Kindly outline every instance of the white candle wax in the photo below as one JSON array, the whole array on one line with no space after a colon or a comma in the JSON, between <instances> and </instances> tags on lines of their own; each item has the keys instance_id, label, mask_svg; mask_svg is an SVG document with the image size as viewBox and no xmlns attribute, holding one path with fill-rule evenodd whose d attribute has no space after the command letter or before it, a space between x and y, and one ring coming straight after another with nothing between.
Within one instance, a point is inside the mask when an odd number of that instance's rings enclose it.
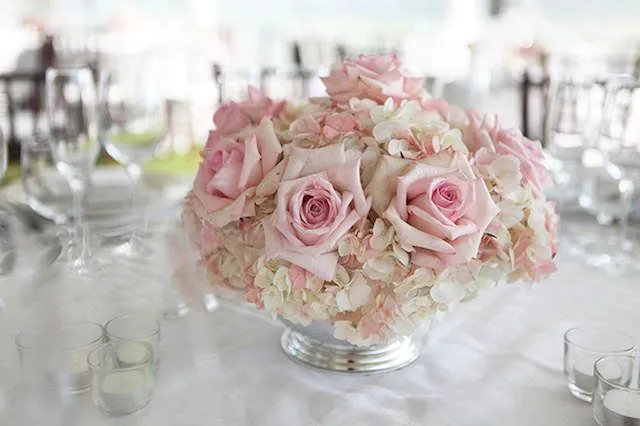
<instances>
[{"instance_id":1,"label":"white candle wax","mask_svg":"<svg viewBox=\"0 0 640 426\"><path fill-rule=\"evenodd\" d=\"M619 389L615 389L606 393L603 400L603 420L602 424L605 426L640 426L640 394Z\"/></svg>"},{"instance_id":2,"label":"white candle wax","mask_svg":"<svg viewBox=\"0 0 640 426\"><path fill-rule=\"evenodd\" d=\"M48 375L51 382L58 388L68 389L73 391L84 390L90 387L90 376L87 363L80 355L67 358L63 358L57 365L53 365L52 368Z\"/></svg>"},{"instance_id":3,"label":"white candle wax","mask_svg":"<svg viewBox=\"0 0 640 426\"><path fill-rule=\"evenodd\" d=\"M123 342L118 345L116 355L118 361L122 367L128 367L138 365L146 361L147 357L151 355L147 347L143 344L135 342Z\"/></svg>"},{"instance_id":4,"label":"white candle wax","mask_svg":"<svg viewBox=\"0 0 640 426\"><path fill-rule=\"evenodd\" d=\"M117 371L106 375L102 381L100 388L100 396L105 406L110 412L117 413L127 413L135 410L146 404L148 399L145 390L145 378L143 372L135 371Z\"/></svg>"},{"instance_id":5,"label":"white candle wax","mask_svg":"<svg viewBox=\"0 0 640 426\"><path fill-rule=\"evenodd\" d=\"M588 392L592 392L595 384L594 371L594 366L595 360L588 358L584 358L575 362L573 374L574 378L574 382L577 387ZM617 380L621 378L623 373L622 369L618 365L612 364L605 365L600 368L600 372L607 380Z\"/></svg>"}]
</instances>

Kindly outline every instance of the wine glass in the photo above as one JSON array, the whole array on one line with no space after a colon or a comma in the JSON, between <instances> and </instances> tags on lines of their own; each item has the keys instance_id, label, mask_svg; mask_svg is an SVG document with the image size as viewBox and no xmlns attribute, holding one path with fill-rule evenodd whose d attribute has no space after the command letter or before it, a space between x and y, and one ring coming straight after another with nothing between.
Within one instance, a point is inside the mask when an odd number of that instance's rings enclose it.
<instances>
[{"instance_id":1,"label":"wine glass","mask_svg":"<svg viewBox=\"0 0 640 426\"><path fill-rule=\"evenodd\" d=\"M638 188L640 184L640 85L636 82L622 81L613 89L608 114L609 133L617 136L606 140L607 144L602 146L607 158L607 169L610 175L616 183L618 199L618 219L619 223L618 232L612 240L611 265L614 272L624 272L631 267L637 267L637 257L640 253L637 229L633 224L634 214L638 213L639 202L638 197Z\"/></svg>"},{"instance_id":2,"label":"wine glass","mask_svg":"<svg viewBox=\"0 0 640 426\"><path fill-rule=\"evenodd\" d=\"M6 171L8 162L8 140L4 136L2 131L0 127L0 180L2 179Z\"/></svg>"},{"instance_id":3,"label":"wine glass","mask_svg":"<svg viewBox=\"0 0 640 426\"><path fill-rule=\"evenodd\" d=\"M548 191L547 196L558 203L558 208L566 215L573 219L563 227L567 239L570 253L581 258L585 256L585 247L600 238L600 230L597 226L587 226L595 222L590 215L585 215L583 210L593 214L591 198L587 197L586 185L592 181L591 175L598 170L603 161L596 163L601 154L597 146L598 132L607 96L606 82L574 76L552 82L550 89L550 102L545 131L547 161L556 187ZM591 160L586 162L582 159Z\"/></svg>"},{"instance_id":4,"label":"wine glass","mask_svg":"<svg viewBox=\"0 0 640 426\"><path fill-rule=\"evenodd\" d=\"M167 139L168 125L166 100L163 96L162 85L158 75L149 67L136 63L111 68L101 76L99 91L100 140L105 149L115 160L124 165L132 183L132 213L135 222L131 236L128 242L116 248L115 253L130 258L142 257L148 254L149 250L142 237L142 230L138 218L140 214L139 202L142 197L141 180L144 164L153 157L162 142Z\"/></svg>"},{"instance_id":5,"label":"wine glass","mask_svg":"<svg viewBox=\"0 0 640 426\"><path fill-rule=\"evenodd\" d=\"M8 215L0 208L0 276L4 275L10 271L9 263L11 254L11 244L9 232L9 224ZM1 128L0 131L0 183L7 169L8 141L4 138ZM0 308L2 307L3 303L2 299L0 297Z\"/></svg>"},{"instance_id":6,"label":"wine glass","mask_svg":"<svg viewBox=\"0 0 640 426\"><path fill-rule=\"evenodd\" d=\"M46 111L50 129L49 142L53 159L57 169L67 180L71 189L76 232L74 245L80 249L78 255L72 255L70 268L81 274L87 273L100 262L91 255L88 229L84 214L84 204L90 179L90 175L100 150L97 134L96 117L96 95L94 78L90 69L85 67L77 68L51 68L47 70L45 87Z\"/></svg>"}]
</instances>

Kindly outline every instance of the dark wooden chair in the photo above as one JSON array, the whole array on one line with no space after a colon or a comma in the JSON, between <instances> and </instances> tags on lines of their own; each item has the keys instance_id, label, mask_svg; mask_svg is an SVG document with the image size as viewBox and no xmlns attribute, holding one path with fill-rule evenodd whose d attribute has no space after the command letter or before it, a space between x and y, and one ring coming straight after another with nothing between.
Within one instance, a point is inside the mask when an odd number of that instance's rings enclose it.
<instances>
[{"instance_id":1,"label":"dark wooden chair","mask_svg":"<svg viewBox=\"0 0 640 426\"><path fill-rule=\"evenodd\" d=\"M521 111L520 125L523 135L531 139L541 140L544 146L546 137L545 130L547 127L547 117L548 113L550 78L546 73L535 77L528 69L524 71L520 84L520 113Z\"/></svg>"},{"instance_id":2,"label":"dark wooden chair","mask_svg":"<svg viewBox=\"0 0 640 426\"><path fill-rule=\"evenodd\" d=\"M54 45L54 38L47 34L38 50L38 69L28 71L18 70L0 74L0 92L4 98L6 117L8 124L7 138L9 142L9 161L18 161L20 154L20 138L18 134L18 115L24 113L30 116L31 126L30 136L36 135L39 120L44 108L44 97L45 75L46 69L56 63L57 54ZM18 97L15 92L17 87L28 88L26 96Z\"/></svg>"}]
</instances>

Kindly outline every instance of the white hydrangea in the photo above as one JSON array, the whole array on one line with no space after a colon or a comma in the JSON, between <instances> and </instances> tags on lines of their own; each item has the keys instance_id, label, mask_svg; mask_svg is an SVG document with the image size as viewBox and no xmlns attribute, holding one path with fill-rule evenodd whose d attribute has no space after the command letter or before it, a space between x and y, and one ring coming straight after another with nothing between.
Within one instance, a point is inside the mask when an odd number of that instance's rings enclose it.
<instances>
[{"instance_id":1,"label":"white hydrangea","mask_svg":"<svg viewBox=\"0 0 640 426\"><path fill-rule=\"evenodd\" d=\"M430 294L434 302L437 303L440 310L451 310L460 303L466 294L465 289L462 283L458 281L445 279L437 282L430 290Z\"/></svg>"},{"instance_id":2,"label":"white hydrangea","mask_svg":"<svg viewBox=\"0 0 640 426\"><path fill-rule=\"evenodd\" d=\"M395 234L393 226L387 226L386 222L382 218L377 218L374 223L372 231L372 235L370 244L373 249L377 251L384 251L387 247L393 243Z\"/></svg>"},{"instance_id":3,"label":"white hydrangea","mask_svg":"<svg viewBox=\"0 0 640 426\"><path fill-rule=\"evenodd\" d=\"M419 102L414 100L408 101L403 101L397 108L392 98L388 98L383 105L379 105L370 109L370 116L374 125L372 133L377 142L382 143L388 143L393 137L395 132L410 129L424 129L428 130L441 129L448 129L449 126L437 112L430 112L422 110ZM400 153L395 149L398 145L394 145L394 152Z\"/></svg>"},{"instance_id":4,"label":"white hydrangea","mask_svg":"<svg viewBox=\"0 0 640 426\"><path fill-rule=\"evenodd\" d=\"M462 132L456 128L452 128L445 131L444 133L435 135L432 140L432 145L436 153L450 148L457 152L467 155L468 153L468 149L464 142L462 136Z\"/></svg>"},{"instance_id":5,"label":"white hydrangea","mask_svg":"<svg viewBox=\"0 0 640 426\"><path fill-rule=\"evenodd\" d=\"M355 272L349 282L343 285L341 289L336 295L336 302L339 312L354 311L368 303L371 297L372 290L368 283L367 279L363 276L361 272Z\"/></svg>"}]
</instances>

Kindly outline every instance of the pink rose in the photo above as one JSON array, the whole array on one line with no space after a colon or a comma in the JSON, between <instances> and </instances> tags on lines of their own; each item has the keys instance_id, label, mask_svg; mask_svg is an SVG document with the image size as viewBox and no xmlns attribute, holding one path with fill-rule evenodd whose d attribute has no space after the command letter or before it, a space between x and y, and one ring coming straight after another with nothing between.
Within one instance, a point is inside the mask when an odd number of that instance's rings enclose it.
<instances>
[{"instance_id":1,"label":"pink rose","mask_svg":"<svg viewBox=\"0 0 640 426\"><path fill-rule=\"evenodd\" d=\"M343 64L335 66L331 71L329 76L322 79L331 98L337 102L346 103L352 98L368 98L382 104L389 96L397 100L413 98L417 98L421 95L423 79L406 76L399 60L395 55L374 55L368 56L362 55L355 59L346 60Z\"/></svg>"},{"instance_id":2,"label":"pink rose","mask_svg":"<svg viewBox=\"0 0 640 426\"><path fill-rule=\"evenodd\" d=\"M496 152L503 155L512 155L519 159L521 172L524 179L530 183L536 197L543 197L543 192L551 183L544 161L544 156L540 142L531 140L525 137L516 129L510 130L500 130L496 133L495 140L495 144Z\"/></svg>"},{"instance_id":3,"label":"pink rose","mask_svg":"<svg viewBox=\"0 0 640 426\"><path fill-rule=\"evenodd\" d=\"M448 168L422 163L412 163L397 179L395 194L384 214L394 227L400 243L404 246L413 248L412 261L416 265L435 268L467 263L478 254L480 242L488 225L500 210L493 201L483 180L476 177L466 157L456 154Z\"/></svg>"},{"instance_id":4,"label":"pink rose","mask_svg":"<svg viewBox=\"0 0 640 426\"><path fill-rule=\"evenodd\" d=\"M255 205L249 200L252 196L250 189L255 188L276 164L282 149L273 128L271 121L264 119L257 128L248 135L238 138L225 138L209 140L203 152L203 160L200 165L194 181L193 196L193 208L199 217L217 227L221 227L242 217L249 217L255 214Z\"/></svg>"},{"instance_id":5,"label":"pink rose","mask_svg":"<svg viewBox=\"0 0 640 426\"><path fill-rule=\"evenodd\" d=\"M337 243L355 223L368 214L371 203L370 199L366 199L360 180L360 158L348 159L342 144L337 144L318 149L304 149L292 145L276 197L276 208L273 214L263 221L265 236L266 252L269 257L278 257L301 267L324 280L333 280L338 259Z\"/></svg>"},{"instance_id":6,"label":"pink rose","mask_svg":"<svg viewBox=\"0 0 640 426\"><path fill-rule=\"evenodd\" d=\"M216 127L216 134L221 137L240 132L246 127L252 123L249 117L237 103L233 102L229 102L229 103L222 105L214 114L213 120Z\"/></svg>"},{"instance_id":7,"label":"pink rose","mask_svg":"<svg viewBox=\"0 0 640 426\"><path fill-rule=\"evenodd\" d=\"M250 125L257 125L265 118L270 119L280 114L285 105L285 101L275 101L262 95L261 91L251 86L248 88L249 99L241 102L230 102L223 105L215 112L213 119L216 128L210 135L209 141L215 141L220 138L240 132Z\"/></svg>"},{"instance_id":8,"label":"pink rose","mask_svg":"<svg viewBox=\"0 0 640 426\"><path fill-rule=\"evenodd\" d=\"M253 124L257 124L264 118L272 118L278 116L285 106L286 101L275 101L269 97L263 96L262 92L253 86L249 86L248 91L248 100L240 102L238 105L245 113L249 118Z\"/></svg>"}]
</instances>

